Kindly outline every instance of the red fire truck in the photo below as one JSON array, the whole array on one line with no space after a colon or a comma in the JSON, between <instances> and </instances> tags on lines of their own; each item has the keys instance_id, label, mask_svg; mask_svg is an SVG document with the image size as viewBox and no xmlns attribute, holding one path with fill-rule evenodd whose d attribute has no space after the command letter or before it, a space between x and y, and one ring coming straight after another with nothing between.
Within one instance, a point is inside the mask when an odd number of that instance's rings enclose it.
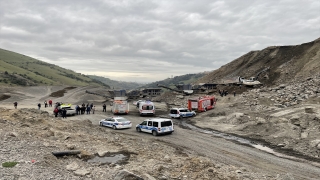
<instances>
[{"instance_id":1,"label":"red fire truck","mask_svg":"<svg viewBox=\"0 0 320 180\"><path fill-rule=\"evenodd\" d=\"M214 96L205 96L203 97L188 99L188 108L189 110L193 110L199 112L204 112L206 111L214 108L216 103L216 100Z\"/></svg>"}]
</instances>

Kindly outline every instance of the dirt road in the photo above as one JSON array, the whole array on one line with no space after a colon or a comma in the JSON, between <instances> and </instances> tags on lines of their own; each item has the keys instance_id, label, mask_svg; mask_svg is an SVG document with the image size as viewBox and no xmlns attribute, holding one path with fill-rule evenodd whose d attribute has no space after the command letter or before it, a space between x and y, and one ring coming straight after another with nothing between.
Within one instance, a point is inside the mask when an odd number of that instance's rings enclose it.
<instances>
[{"instance_id":1,"label":"dirt road","mask_svg":"<svg viewBox=\"0 0 320 180\"><path fill-rule=\"evenodd\" d=\"M124 130L113 130L106 127L101 127L120 134L141 137L141 139L155 140L159 140L173 146L182 148L186 151L190 153L202 155L217 162L242 167L242 171L250 170L250 171L273 175L274 176L286 174L289 178L300 179L318 179L320 176L320 168L307 161L301 162L278 157L248 146L241 145L234 142L203 133L180 127L179 126L179 120L174 120L175 128L175 132L171 135L154 137L149 134L136 132L134 126L149 117L140 117L136 111L135 107L131 105L131 110L130 114L124 116L133 122L133 128ZM95 114L86 115L78 115L66 118L69 120L77 121L84 120L90 120L94 125L98 126L99 120L112 115L110 111L110 106L107 107L107 113L102 112L102 107L101 98L97 97L90 97L90 102L95 101L96 109L97 109ZM28 93L28 97L21 103L23 107L34 108L37 101L45 99L51 91L47 91L39 95L37 95ZM156 106L161 107L158 111L157 115L166 116L166 109L165 104L156 104ZM80 101L70 93L65 96L70 103L79 103ZM1 103L0 107L11 107L11 102L5 102ZM42 110L47 110L51 115L53 108L42 108ZM65 98L59 98L59 100L66 100ZM73 92L78 92L80 91L74 90Z\"/></svg>"},{"instance_id":2,"label":"dirt road","mask_svg":"<svg viewBox=\"0 0 320 180\"><path fill-rule=\"evenodd\" d=\"M144 139L156 139L167 143L171 145L183 148L186 151L207 157L217 162L229 164L242 167L246 170L268 174L276 175L277 174L288 174L289 177L293 177L296 179L318 179L320 176L320 168L314 165L310 162L301 162L277 157L273 155L254 148L238 144L234 142L230 141L207 134L179 127L179 120L174 120L175 128L175 132L170 135L154 137L149 134L136 132L135 128L120 130L116 130L117 133L140 137ZM95 125L99 126L99 120L112 115L110 111L110 105L105 113L97 111L96 114L86 115L80 115L67 118L73 120L90 120ZM141 122L145 119L153 117L141 117L134 111L136 107L131 107L131 113L128 115L122 115L133 122L133 126ZM161 115L165 117L165 114ZM113 131L110 127L110 131Z\"/></svg>"}]
</instances>

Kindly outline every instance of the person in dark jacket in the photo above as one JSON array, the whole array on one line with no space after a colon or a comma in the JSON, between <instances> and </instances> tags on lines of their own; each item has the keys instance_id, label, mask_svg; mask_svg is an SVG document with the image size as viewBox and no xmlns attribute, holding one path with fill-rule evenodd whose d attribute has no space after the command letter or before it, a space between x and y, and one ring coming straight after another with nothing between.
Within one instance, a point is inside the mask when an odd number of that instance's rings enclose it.
<instances>
[{"instance_id":1,"label":"person in dark jacket","mask_svg":"<svg viewBox=\"0 0 320 180\"><path fill-rule=\"evenodd\" d=\"M17 107L18 103L16 102L12 103L14 104L14 108L17 109Z\"/></svg>"},{"instance_id":2,"label":"person in dark jacket","mask_svg":"<svg viewBox=\"0 0 320 180\"><path fill-rule=\"evenodd\" d=\"M87 114L90 114L91 109L90 106L87 106L86 111L87 109Z\"/></svg>"},{"instance_id":3,"label":"person in dark jacket","mask_svg":"<svg viewBox=\"0 0 320 180\"><path fill-rule=\"evenodd\" d=\"M40 111L41 105L41 103L38 103L38 108Z\"/></svg>"},{"instance_id":4,"label":"person in dark jacket","mask_svg":"<svg viewBox=\"0 0 320 180\"><path fill-rule=\"evenodd\" d=\"M80 106L76 105L75 109L76 111L77 116L79 113L79 107Z\"/></svg>"},{"instance_id":5,"label":"person in dark jacket","mask_svg":"<svg viewBox=\"0 0 320 180\"><path fill-rule=\"evenodd\" d=\"M103 112L106 112L106 104L103 104Z\"/></svg>"},{"instance_id":6,"label":"person in dark jacket","mask_svg":"<svg viewBox=\"0 0 320 180\"><path fill-rule=\"evenodd\" d=\"M86 109L85 105L84 107L83 105L81 108L81 114L84 114Z\"/></svg>"},{"instance_id":7,"label":"person in dark jacket","mask_svg":"<svg viewBox=\"0 0 320 180\"><path fill-rule=\"evenodd\" d=\"M66 109L63 109L62 112L62 118L66 118L67 113Z\"/></svg>"}]
</instances>

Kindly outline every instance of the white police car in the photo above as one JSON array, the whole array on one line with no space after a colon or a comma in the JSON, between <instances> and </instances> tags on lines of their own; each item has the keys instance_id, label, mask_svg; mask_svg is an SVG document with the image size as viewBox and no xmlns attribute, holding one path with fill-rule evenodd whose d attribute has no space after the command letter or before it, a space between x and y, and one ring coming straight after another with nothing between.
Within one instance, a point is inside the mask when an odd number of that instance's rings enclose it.
<instances>
[{"instance_id":1,"label":"white police car","mask_svg":"<svg viewBox=\"0 0 320 180\"><path fill-rule=\"evenodd\" d=\"M179 118L188 117L192 117L196 115L196 112L192 111L188 110L190 109L184 108L171 108L170 111L169 116L172 118Z\"/></svg>"},{"instance_id":2,"label":"white police car","mask_svg":"<svg viewBox=\"0 0 320 180\"><path fill-rule=\"evenodd\" d=\"M138 132L142 132L151 133L155 136L159 135L160 134L170 134L175 131L174 130L172 120L163 118L154 118L150 119L147 119L145 120L141 123L137 125L136 124L136 129Z\"/></svg>"},{"instance_id":3,"label":"white police car","mask_svg":"<svg viewBox=\"0 0 320 180\"><path fill-rule=\"evenodd\" d=\"M131 128L132 126L132 125L131 121L127 120L126 118L120 117L108 117L108 118L100 120L99 125L101 126L105 126L110 127L114 129L118 129Z\"/></svg>"}]
</instances>

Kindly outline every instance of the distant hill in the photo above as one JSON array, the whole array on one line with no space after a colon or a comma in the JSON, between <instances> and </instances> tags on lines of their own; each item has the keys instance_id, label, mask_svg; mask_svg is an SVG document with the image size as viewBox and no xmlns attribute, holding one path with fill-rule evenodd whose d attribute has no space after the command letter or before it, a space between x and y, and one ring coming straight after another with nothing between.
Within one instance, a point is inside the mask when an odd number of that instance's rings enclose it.
<instances>
[{"instance_id":1,"label":"distant hill","mask_svg":"<svg viewBox=\"0 0 320 180\"><path fill-rule=\"evenodd\" d=\"M157 84L159 84L170 87L171 88L175 88L175 85L178 84L191 84L201 78L207 74L207 73L202 72L204 73L191 74L187 74L179 76L176 76L172 78L168 78L160 81L158 81L144 85L143 88L158 88Z\"/></svg>"},{"instance_id":2,"label":"distant hill","mask_svg":"<svg viewBox=\"0 0 320 180\"><path fill-rule=\"evenodd\" d=\"M119 81L111 80L111 79L99 76L91 75L89 75L87 76L93 79L95 79L106 84L110 86L111 89L123 89L127 90L136 89L144 85L144 84L133 82L129 82Z\"/></svg>"},{"instance_id":3,"label":"distant hill","mask_svg":"<svg viewBox=\"0 0 320 180\"><path fill-rule=\"evenodd\" d=\"M303 79L320 72L320 38L317 40L299 45L285 46L276 46L268 47L262 50L256 51L252 51L217 69L196 81L196 83L218 83L230 78L240 76L247 78L252 77L257 77L260 82L267 86L277 85L289 82L289 81Z\"/></svg>"},{"instance_id":4,"label":"distant hill","mask_svg":"<svg viewBox=\"0 0 320 180\"><path fill-rule=\"evenodd\" d=\"M60 67L56 65L51 64L20 54L6 50L0 48L0 85L13 85L26 86L49 85L63 85L78 86L95 85L104 86L109 88L109 86L95 79L93 79L85 75L66 69Z\"/></svg>"}]
</instances>

